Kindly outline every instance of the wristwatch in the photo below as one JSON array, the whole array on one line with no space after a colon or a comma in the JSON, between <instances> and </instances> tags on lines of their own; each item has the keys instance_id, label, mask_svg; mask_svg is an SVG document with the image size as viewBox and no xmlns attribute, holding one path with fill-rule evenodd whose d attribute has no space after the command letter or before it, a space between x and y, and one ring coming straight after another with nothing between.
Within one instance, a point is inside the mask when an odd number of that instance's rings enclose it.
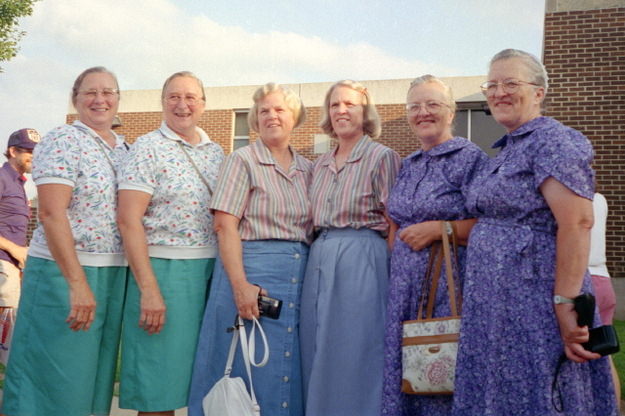
<instances>
[{"instance_id":1,"label":"wristwatch","mask_svg":"<svg viewBox=\"0 0 625 416\"><path fill-rule=\"evenodd\" d=\"M453 228L451 222L447 221L444 221L445 231L447 235L451 237L453 234Z\"/></svg>"},{"instance_id":2,"label":"wristwatch","mask_svg":"<svg viewBox=\"0 0 625 416\"><path fill-rule=\"evenodd\" d=\"M554 295L553 298L554 305L555 304L573 304L574 302L574 300L573 299L558 295Z\"/></svg>"}]
</instances>

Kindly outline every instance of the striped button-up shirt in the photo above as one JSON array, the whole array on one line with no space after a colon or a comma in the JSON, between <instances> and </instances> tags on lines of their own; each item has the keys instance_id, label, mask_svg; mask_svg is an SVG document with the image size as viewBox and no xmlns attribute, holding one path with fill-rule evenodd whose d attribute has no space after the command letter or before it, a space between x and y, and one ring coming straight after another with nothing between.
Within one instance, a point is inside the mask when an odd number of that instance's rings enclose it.
<instances>
[{"instance_id":1,"label":"striped button-up shirt","mask_svg":"<svg viewBox=\"0 0 625 416\"><path fill-rule=\"evenodd\" d=\"M314 164L312 185L309 193L312 205L314 226L318 228L332 227L337 228L351 227L356 229L364 227L387 233L388 224L384 216L385 204L395 180L401 161L399 155L391 149L372 140L367 136L363 136L356 145L341 170L337 169L335 157L335 149L321 156Z\"/></svg>"},{"instance_id":2,"label":"striped button-up shirt","mask_svg":"<svg viewBox=\"0 0 625 416\"><path fill-rule=\"evenodd\" d=\"M222 166L210 208L228 213L240 219L239 232L242 240L280 239L310 243L312 231L311 209L307 195L312 173L312 163L290 148L294 159L287 173L276 162L260 138L254 143L237 150L228 156Z\"/></svg>"}]
</instances>

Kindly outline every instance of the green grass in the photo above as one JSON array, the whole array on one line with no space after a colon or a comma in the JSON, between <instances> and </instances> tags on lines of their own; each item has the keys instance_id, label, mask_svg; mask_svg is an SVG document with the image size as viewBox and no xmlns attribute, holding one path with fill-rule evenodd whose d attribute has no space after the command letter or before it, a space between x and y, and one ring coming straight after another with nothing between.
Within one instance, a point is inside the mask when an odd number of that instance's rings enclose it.
<instances>
[{"instance_id":1,"label":"green grass","mask_svg":"<svg viewBox=\"0 0 625 416\"><path fill-rule=\"evenodd\" d=\"M617 370L619 377L621 385L621 397L625 399L625 321L621 321L615 320L614 325L617 332L621 348L619 352L613 355L613 360Z\"/></svg>"}]
</instances>

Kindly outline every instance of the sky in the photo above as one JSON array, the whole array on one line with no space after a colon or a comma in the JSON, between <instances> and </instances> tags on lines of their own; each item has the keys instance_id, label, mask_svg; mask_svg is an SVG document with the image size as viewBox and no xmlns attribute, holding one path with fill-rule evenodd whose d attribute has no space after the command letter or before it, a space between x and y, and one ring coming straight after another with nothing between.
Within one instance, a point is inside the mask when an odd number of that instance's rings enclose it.
<instances>
[{"instance_id":1,"label":"sky","mask_svg":"<svg viewBox=\"0 0 625 416\"><path fill-rule=\"evenodd\" d=\"M63 122L68 111L69 92L76 76L88 67L102 65L116 73L123 93L124 89L159 89L168 75L181 70L190 70L200 77L207 86L255 85L272 81L282 83L328 82L348 78L362 81L382 79L413 78L428 73L440 76L466 76L486 74L488 60L498 51L511 47L528 51L540 57L542 53L544 0L259 0L41 0L35 4L32 16L20 19L20 29L27 32L21 42L19 54L10 61L0 63L4 71L0 76L0 145L2 152L11 132L24 127L36 128L42 135Z\"/></svg>"}]
</instances>

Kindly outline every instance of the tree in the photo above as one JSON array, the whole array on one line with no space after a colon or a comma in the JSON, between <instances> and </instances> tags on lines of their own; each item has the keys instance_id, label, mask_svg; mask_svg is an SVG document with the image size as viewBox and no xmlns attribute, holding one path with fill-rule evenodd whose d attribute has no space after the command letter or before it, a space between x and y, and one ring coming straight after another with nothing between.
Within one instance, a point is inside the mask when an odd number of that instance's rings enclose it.
<instances>
[{"instance_id":1,"label":"tree","mask_svg":"<svg viewBox=\"0 0 625 416\"><path fill-rule=\"evenodd\" d=\"M33 5L37 0L0 0L0 62L8 61L16 55L19 49L18 44L19 40L24 36L25 32L18 29L18 18L31 15L33 10ZM0 66L0 73L2 69Z\"/></svg>"}]
</instances>

